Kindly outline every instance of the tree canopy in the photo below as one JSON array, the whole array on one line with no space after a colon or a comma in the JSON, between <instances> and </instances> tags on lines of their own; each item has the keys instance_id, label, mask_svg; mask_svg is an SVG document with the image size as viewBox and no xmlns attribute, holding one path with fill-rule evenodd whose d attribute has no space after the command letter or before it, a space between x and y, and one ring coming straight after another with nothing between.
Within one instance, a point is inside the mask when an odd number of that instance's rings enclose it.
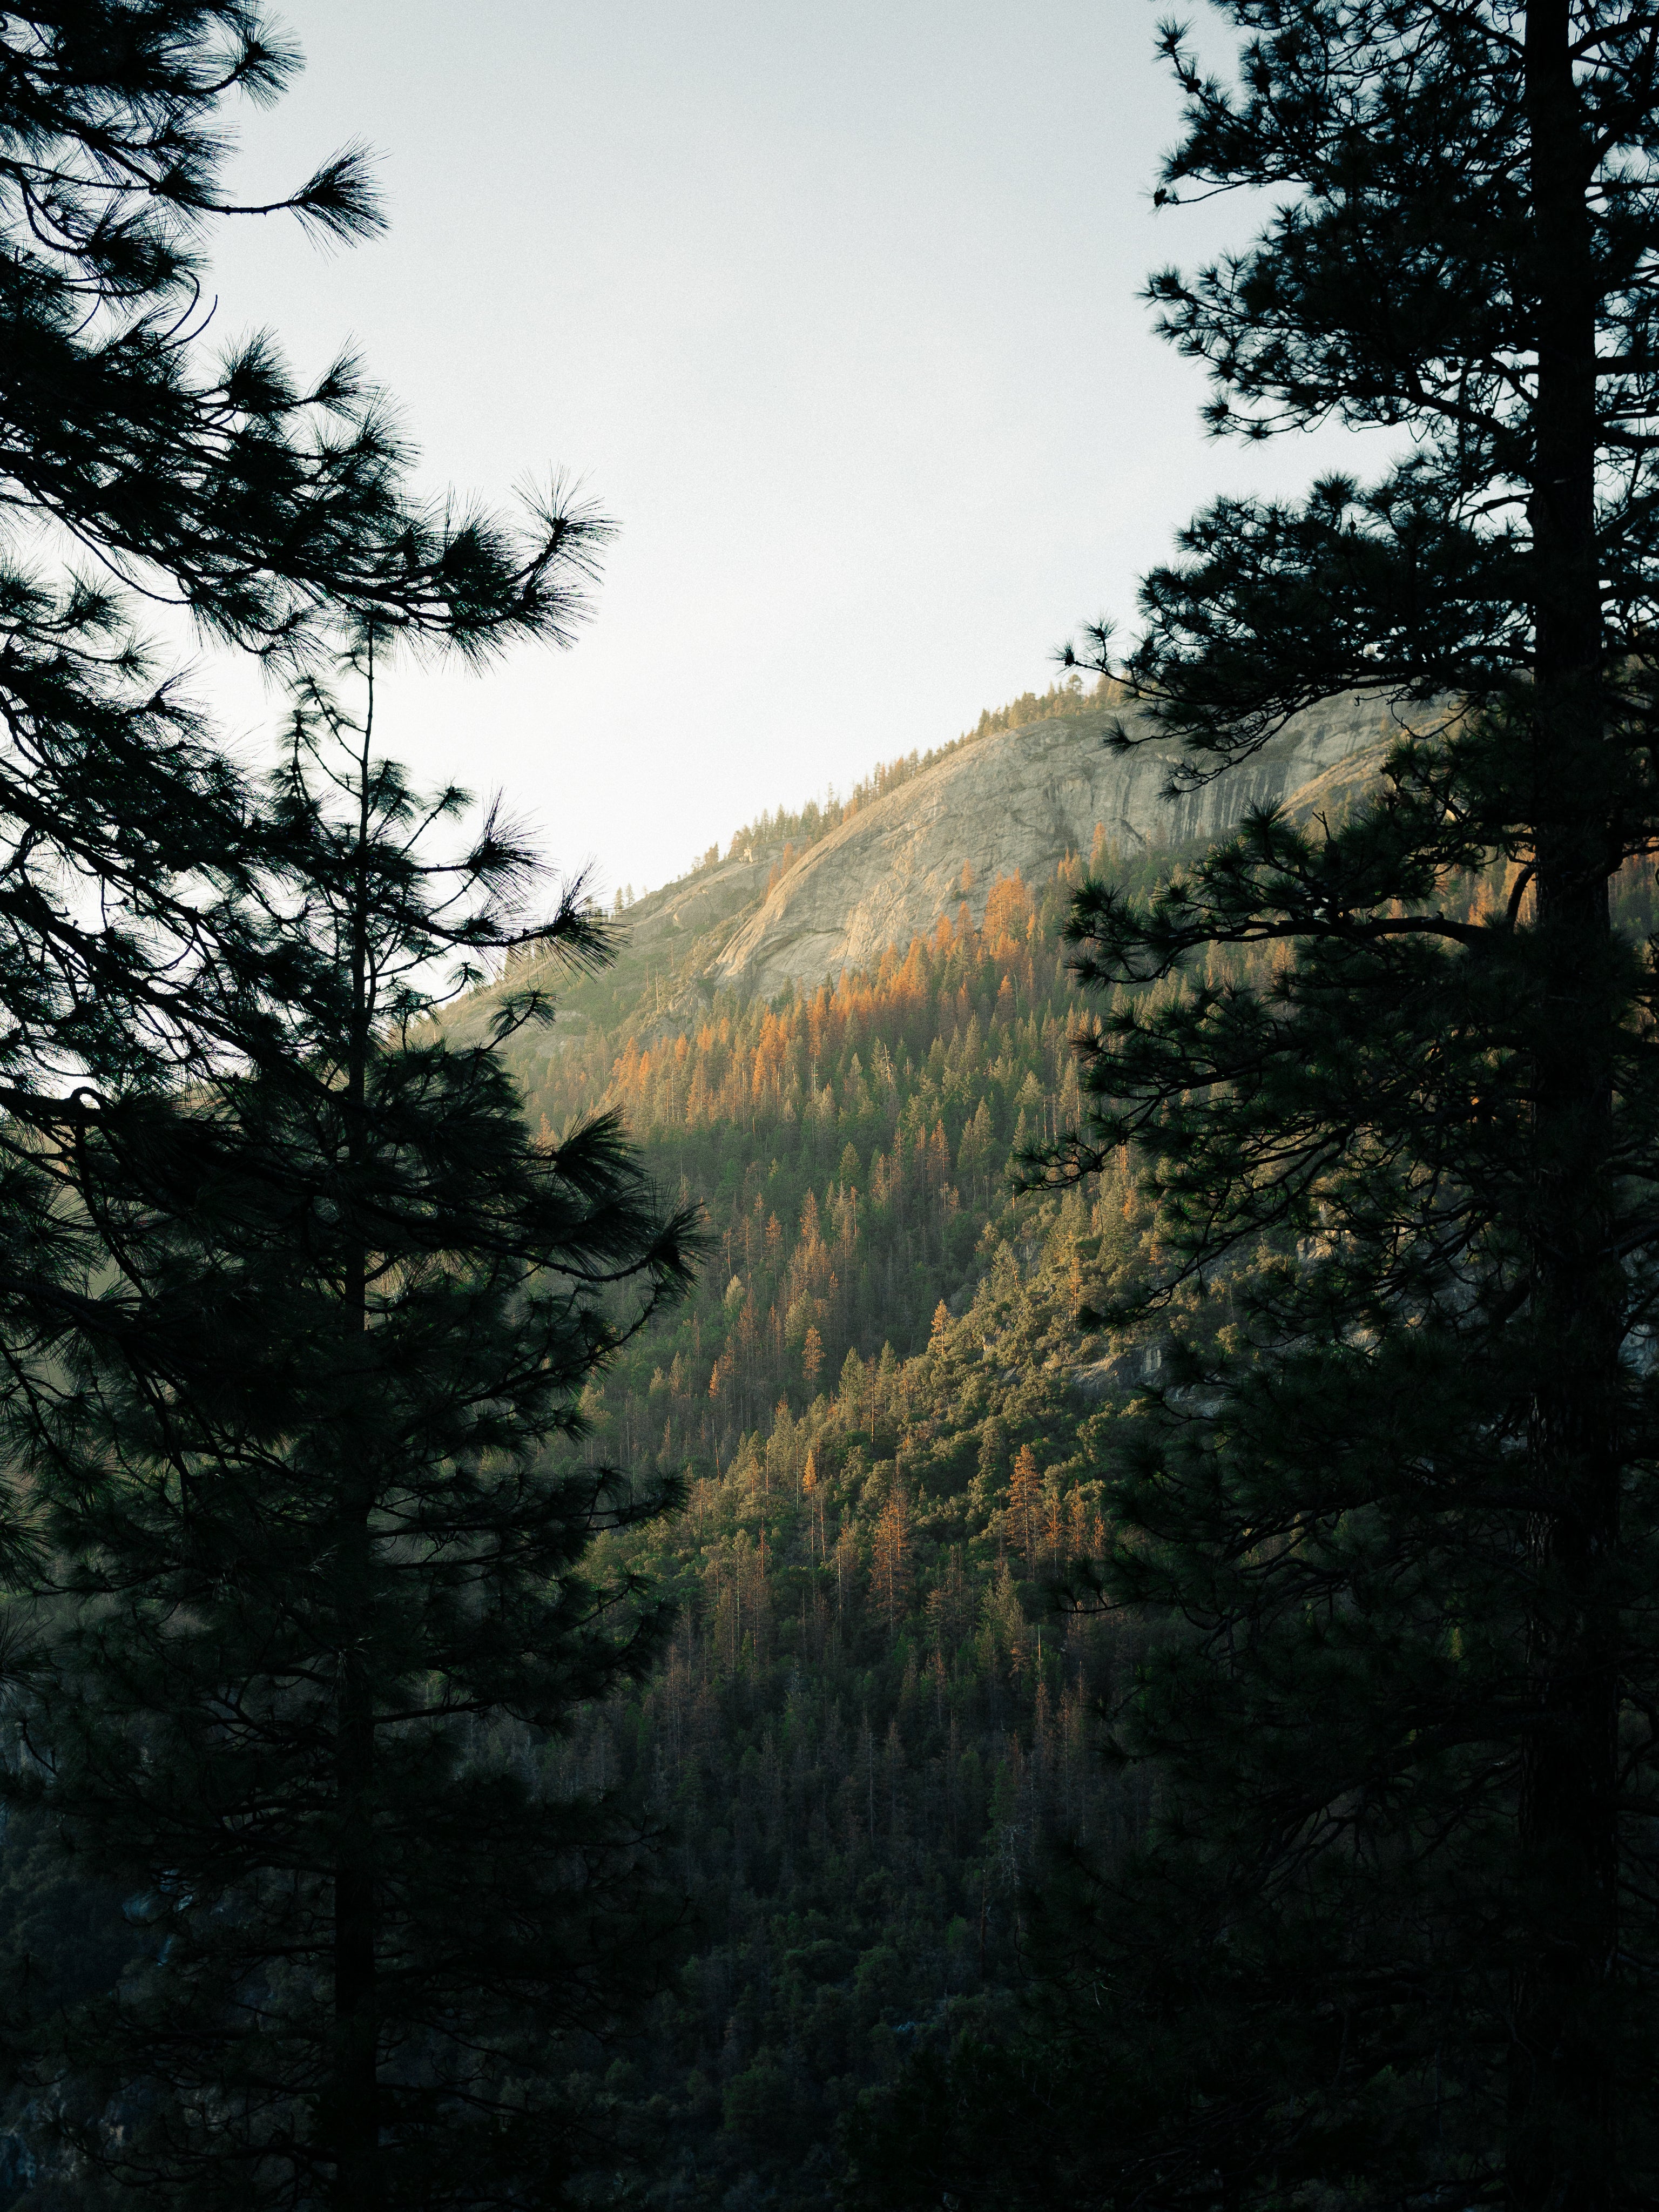
<instances>
[{"instance_id":1,"label":"tree canopy","mask_svg":"<svg viewBox=\"0 0 1659 2212\"><path fill-rule=\"evenodd\" d=\"M1114 1540L1081 1601L1125 1610L1158 1632L1115 1725L1118 1753L1153 1777L1158 1809L1138 1850L1078 1869L1054 1933L1048 2039L1002 2060L969 2052L925 2087L928 2150L888 2142L899 2197L1237 2205L1313 2185L1382 2202L1611 2205L1653 2188L1651 1844L1655 1697L1652 1316L1658 1164L1652 955L1613 925L1613 893L1656 849L1652 669L1656 61L1648 19L1618 8L1248 1L1219 10L1243 35L1234 71L1207 70L1177 28L1161 34L1187 107L1159 198L1259 191L1269 210L1249 246L1149 286L1166 336L1212 371L1213 431L1257 439L1331 420L1399 429L1398 457L1375 483L1328 477L1298 502L1228 498L1202 512L1141 591L1142 628L1120 669L1201 779L1249 755L1304 702L1358 686L1394 700L1401 730L1364 804L1296 821L1265 815L1148 899L1100 882L1080 892L1072 928L1080 975L1113 997L1103 1034L1085 1042L1091 1113L1049 1171L1086 1174L1131 1147L1157 1210L1153 1266L1112 1316L1159 1346L1163 1366L1109 1486ZM1013 2154L1042 2125L1052 2157L1036 2172ZM1499 902L1471 912L1470 885L1496 870ZM1117 668L1103 626L1084 653Z\"/></svg>"},{"instance_id":2,"label":"tree canopy","mask_svg":"<svg viewBox=\"0 0 1659 2212\"><path fill-rule=\"evenodd\" d=\"M268 331L217 348L201 282L219 222L286 217L344 242L380 222L362 151L349 147L277 204L239 207L225 193L226 106L280 93L298 54L246 0L93 0L0 21L0 495L12 515L0 576L0 1414L8 1449L5 1790L32 1833L94 1869L105 1985L26 1972L9 2025L46 2191L94 2192L100 2173L170 2204L554 2202L583 2152L545 2077L560 2033L603 2031L652 1972L640 1838L591 1794L552 1803L514 1767L588 1695L644 1662L650 1627L580 1569L595 1530L651 1508L613 1473L557 1474L545 1447L581 1428L580 1391L626 1331L607 1297L643 1286L647 1304L684 1278L686 1219L660 1209L611 1122L599 1120L538 1146L495 1047L549 1007L538 988L511 988L489 1036L465 1048L430 1028L443 996L529 942L588 964L605 951L576 885L537 912L535 856L497 807L458 855L430 849L466 795L419 799L331 694L397 649L484 658L517 639L569 642L609 526L554 481L514 519L413 493L410 449L388 402L349 356L301 380ZM216 647L256 658L295 704L286 765L269 783L246 772L143 630L160 605ZM475 1903L467 1933L451 1923L464 1882Z\"/></svg>"}]
</instances>

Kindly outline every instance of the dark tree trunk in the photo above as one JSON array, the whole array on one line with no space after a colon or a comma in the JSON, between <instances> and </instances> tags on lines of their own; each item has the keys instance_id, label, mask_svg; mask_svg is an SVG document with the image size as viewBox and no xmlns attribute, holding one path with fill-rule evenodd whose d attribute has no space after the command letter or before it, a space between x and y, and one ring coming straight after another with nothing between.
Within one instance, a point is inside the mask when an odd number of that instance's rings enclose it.
<instances>
[{"instance_id":1,"label":"dark tree trunk","mask_svg":"<svg viewBox=\"0 0 1659 2212\"><path fill-rule=\"evenodd\" d=\"M349 1409L342 1407L338 1577L342 1604L337 1726L337 1852L335 1873L335 2212L380 2212L385 2200L380 2122L374 1804L374 1699L370 1663L373 1477L356 1449ZM369 751L373 692L363 738L357 870L350 940L353 1028L346 1076L346 1155L354 1183L366 1163L365 1111L372 1016L368 950ZM353 1352L364 1353L368 1328L368 1255L356 1249L341 1316L350 1374Z\"/></svg>"},{"instance_id":2,"label":"dark tree trunk","mask_svg":"<svg viewBox=\"0 0 1659 2212\"><path fill-rule=\"evenodd\" d=\"M343 1656L337 1720L339 1839L336 1867L334 1964L337 2045L332 2100L335 2112L335 2203L339 2212L378 2212L384 2201L380 2141L374 1861L373 1820L374 1717L367 1662L362 1650L352 1648ZM368 1516L362 1514L343 1528L343 1566L355 1581L349 1553L367 1554Z\"/></svg>"},{"instance_id":3,"label":"dark tree trunk","mask_svg":"<svg viewBox=\"0 0 1659 2212\"><path fill-rule=\"evenodd\" d=\"M1532 491L1537 654L1533 718L1537 908L1532 1249L1536 1368L1529 1422L1535 1504L1530 1535L1529 1713L1520 1777L1520 1944L1514 1977L1506 2177L1515 2212L1600 2207L1610 2202L1613 2107L1604 2023L1617 1940L1615 1759L1619 1657L1609 1575L1618 1536L1618 1413L1621 1284L1609 1252L1614 1007L1610 985L1609 859L1616 805L1600 681L1601 630L1595 522L1596 289L1585 204L1591 164L1571 75L1568 0L1546 0L1528 11L1526 68L1537 260L1538 382Z\"/></svg>"}]
</instances>

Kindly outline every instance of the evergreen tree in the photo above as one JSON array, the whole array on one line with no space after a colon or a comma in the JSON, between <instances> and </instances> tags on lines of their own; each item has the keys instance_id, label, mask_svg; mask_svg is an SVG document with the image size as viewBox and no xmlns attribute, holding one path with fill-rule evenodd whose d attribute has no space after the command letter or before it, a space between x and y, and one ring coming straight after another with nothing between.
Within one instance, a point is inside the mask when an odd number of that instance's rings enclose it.
<instances>
[{"instance_id":1,"label":"evergreen tree","mask_svg":"<svg viewBox=\"0 0 1659 2212\"><path fill-rule=\"evenodd\" d=\"M665 1495L574 1457L583 1385L685 1271L684 1216L662 1217L610 1121L592 1120L551 1148L532 1142L495 1043L542 1003L533 988L501 1003L492 1038L469 1044L434 1024L434 964L528 941L580 963L603 949L577 887L550 923L526 932L514 913L533 869L524 843L495 817L453 864L429 855L425 836L465 795L421 799L313 685L269 810L295 856L280 929L301 948L284 1054L197 1087L184 1110L201 1127L191 1173L115 1118L82 1146L76 1188L118 1274L103 1295L137 1304L142 1331L84 1334L68 1451L43 1425L29 1438L49 1559L40 1678L21 1702L8 1796L44 1815L88 1875L127 1895L138 1956L112 1993L46 2016L26 2047L37 2094L62 2117L77 2188L99 2170L158 2205L385 2208L559 2204L605 2137L558 2090L575 2037L607 2037L659 1970L654 1934L673 1915L650 1887L643 1828L594 1791L551 1787L549 1747L580 1706L644 1670L656 1645L654 1607L629 1577L592 1582L581 1569L593 1533L659 1512Z\"/></svg>"},{"instance_id":2,"label":"evergreen tree","mask_svg":"<svg viewBox=\"0 0 1659 2212\"><path fill-rule=\"evenodd\" d=\"M135 610L159 601L185 610L201 636L293 673L357 621L477 655L514 635L567 635L594 549L595 519L555 500L520 526L414 501L407 487L408 449L385 403L347 357L310 382L295 378L269 332L210 349L201 283L216 220L290 215L323 238L349 241L380 224L361 153L348 149L277 206L231 206L220 183L228 101L268 102L293 74L298 58L249 0L79 0L72 7L9 9L0 21L0 495L15 524L0 561L6 644L0 663L0 1292L6 1341L16 1352L107 1314L76 1297L85 1252L53 1199L45 1158L74 1144L106 1104L199 1073L217 1050L258 1047L262 1006L285 988L283 946L261 928L255 884L272 859L271 831L184 690L140 634Z\"/></svg>"},{"instance_id":3,"label":"evergreen tree","mask_svg":"<svg viewBox=\"0 0 1659 2212\"><path fill-rule=\"evenodd\" d=\"M1120 1751L1158 1778L1142 1850L1081 1879L1058 2028L1045 2054L967 2055L926 2091L957 2136L909 2159L900 2196L999 2189L1003 2203L1261 2203L1315 2185L1350 2201L1592 2207L1650 2200L1659 2180L1652 2082L1655 1638L1653 1304L1659 1170L1653 956L1618 927L1618 901L1656 849L1652 642L1659 84L1650 19L1588 0L1511 7L1379 0L1238 0L1223 11L1248 34L1235 82L1206 73L1177 29L1163 35L1188 107L1160 197L1265 188L1276 204L1255 244L1199 273L1153 280L1167 335L1213 373L1217 433L1261 437L1331 419L1410 429L1402 456L1371 486L1329 477L1298 504L1221 500L1185 532L1184 559L1147 579L1130 686L1189 747L1188 782L1249 758L1298 706L1358 686L1395 700L1403 733L1364 802L1317 821L1261 817L1149 902L1094 885L1074 918L1083 975L1110 998L1073 1170L1139 1148L1162 1255L1115 1317L1163 1345L1162 1388L1117 1472L1105 1598L1163 1626L1119 1724Z\"/></svg>"}]
</instances>

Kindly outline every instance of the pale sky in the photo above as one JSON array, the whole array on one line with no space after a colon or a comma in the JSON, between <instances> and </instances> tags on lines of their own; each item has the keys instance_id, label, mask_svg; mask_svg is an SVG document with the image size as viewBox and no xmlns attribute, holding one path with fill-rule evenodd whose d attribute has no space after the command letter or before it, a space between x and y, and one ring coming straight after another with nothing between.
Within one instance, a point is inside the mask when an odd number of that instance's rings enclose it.
<instances>
[{"instance_id":1,"label":"pale sky","mask_svg":"<svg viewBox=\"0 0 1659 2212\"><path fill-rule=\"evenodd\" d=\"M307 55L305 76L276 111L246 117L236 190L266 198L352 137L374 146L392 228L371 246L321 254L289 222L240 225L219 252L217 329L271 325L307 371L349 338L400 404L428 484L502 501L525 477L574 471L621 524L592 623L571 653L526 647L481 678L447 670L403 679L387 705L386 742L423 772L508 792L564 866L591 863L601 892L663 883L761 809L848 787L878 759L951 739L989 705L1052 680L1051 649L1085 617L1132 618L1133 580L1218 489L1291 489L1349 453L1339 432L1246 451L1207 441L1197 424L1202 377L1155 340L1136 292L1150 264L1193 259L1218 235L1214 211L1152 214L1149 191L1176 107L1151 53L1158 9L1140 0L273 0ZM241 688L224 695L240 732L256 728L260 701Z\"/></svg>"}]
</instances>

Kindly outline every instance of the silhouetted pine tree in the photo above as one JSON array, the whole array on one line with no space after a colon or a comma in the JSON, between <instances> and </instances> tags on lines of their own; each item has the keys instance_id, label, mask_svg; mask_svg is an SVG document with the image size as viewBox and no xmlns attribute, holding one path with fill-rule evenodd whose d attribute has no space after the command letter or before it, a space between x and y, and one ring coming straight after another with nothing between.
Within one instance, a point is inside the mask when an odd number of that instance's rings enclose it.
<instances>
[{"instance_id":1,"label":"silhouetted pine tree","mask_svg":"<svg viewBox=\"0 0 1659 2212\"><path fill-rule=\"evenodd\" d=\"M284 990L284 945L263 928L252 891L273 837L200 714L140 633L138 611L159 602L184 609L201 636L294 672L358 620L477 654L512 635L565 635L593 552L594 518L550 507L519 528L411 500L405 446L383 402L346 357L311 383L293 377L270 334L210 347L200 281L216 218L289 213L324 238L352 240L380 227L362 155L349 149L277 207L232 208L220 184L228 102L273 98L296 67L296 56L247 0L79 0L72 7L8 9L0 27L0 494L13 524L0 565L0 1316L14 1389L27 1387L27 1355L79 1325L113 1326L118 1311L79 1296L88 1258L74 1217L54 1206L47 1158L74 1146L107 1106L198 1075L218 1051L258 1045L263 1004Z\"/></svg>"},{"instance_id":2,"label":"silhouetted pine tree","mask_svg":"<svg viewBox=\"0 0 1659 2212\"><path fill-rule=\"evenodd\" d=\"M70 1452L43 1426L30 1440L44 1534L58 1571L43 1586L38 1690L21 1698L9 1796L38 1808L87 1875L125 1893L139 1956L113 1993L40 2021L25 2046L40 2114L55 2112L79 2187L100 2170L158 2205L351 2208L558 2204L605 2136L560 2093L576 2037L605 2037L657 1973L666 1908L650 1887L645 1832L593 1792L550 1787L550 1746L580 1706L644 1669L656 1645L653 1607L630 1581L596 1585L580 1566L593 1533L659 1511L663 1497L550 1448L580 1435L580 1391L616 1345L630 1285L637 1319L684 1275L684 1218L661 1216L611 1121L592 1121L550 1148L533 1142L490 1038L468 1044L434 1024L434 966L529 940L580 963L603 951L578 896L527 932L514 911L534 870L522 842L492 816L470 851L449 866L428 853L425 828L454 813L462 794L422 800L313 686L270 808L293 857L282 922L307 988L289 1014L285 1049L253 1072L202 1082L183 1109L197 1126L186 1182L179 1148L125 1141L119 1122L87 1138L77 1187L143 1329L84 1340ZM495 1030L537 1012L532 991L501 1002Z\"/></svg>"},{"instance_id":3,"label":"silhouetted pine tree","mask_svg":"<svg viewBox=\"0 0 1659 2212\"><path fill-rule=\"evenodd\" d=\"M1265 2204L1312 2184L1376 2203L1595 2207L1649 2200L1659 2178L1654 2126L1655 1301L1659 1176L1653 958L1613 926L1620 873L1646 868L1659 837L1652 642L1659 85L1649 21L1586 0L1510 8L1376 0L1243 0L1223 10L1249 34L1236 83L1207 74L1176 30L1164 34L1188 107L1162 197L1260 186L1277 204L1255 243L1195 276L1154 279L1168 336L1214 373L1213 428L1256 437L1326 420L1410 428L1401 459L1371 487L1328 478L1300 505L1222 500L1186 532L1183 562L1148 578L1131 685L1190 746L1192 781L1249 757L1297 707L1357 685L1399 702L1404 734L1371 797L1310 822L1262 818L1148 902L1091 888L1074 920L1081 969L1113 1009L1087 1068L1095 1114L1071 1165L1139 1148L1164 1258L1117 1318L1165 1338L1163 1387L1117 1474L1105 1597L1163 1623L1162 1640L1119 1717L1121 1753L1155 1774L1158 1812L1141 1852L1080 1878L1064 2027L1043 2056L967 2057L926 2092L947 2130L918 2155L889 2133L902 2202L991 2191L1000 2202Z\"/></svg>"}]
</instances>

